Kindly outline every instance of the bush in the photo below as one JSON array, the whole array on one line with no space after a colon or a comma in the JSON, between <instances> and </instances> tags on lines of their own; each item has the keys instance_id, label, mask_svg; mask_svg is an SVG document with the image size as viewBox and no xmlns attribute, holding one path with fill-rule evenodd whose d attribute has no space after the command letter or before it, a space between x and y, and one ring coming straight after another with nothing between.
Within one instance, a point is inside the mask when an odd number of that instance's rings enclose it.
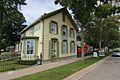
<instances>
[{"instance_id":1,"label":"bush","mask_svg":"<svg viewBox=\"0 0 120 80\"><path fill-rule=\"evenodd\" d=\"M37 63L37 61L35 60L19 60L18 59L17 64L26 65L33 65Z\"/></svg>"},{"instance_id":2,"label":"bush","mask_svg":"<svg viewBox=\"0 0 120 80\"><path fill-rule=\"evenodd\" d=\"M86 52L85 55L86 56L92 55L94 53L90 52Z\"/></svg>"}]
</instances>

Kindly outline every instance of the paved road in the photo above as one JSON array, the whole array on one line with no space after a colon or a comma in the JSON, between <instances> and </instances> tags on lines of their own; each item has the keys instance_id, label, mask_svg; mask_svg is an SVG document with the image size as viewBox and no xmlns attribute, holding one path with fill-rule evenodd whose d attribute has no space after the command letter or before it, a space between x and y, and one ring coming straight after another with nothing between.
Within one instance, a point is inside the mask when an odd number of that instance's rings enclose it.
<instances>
[{"instance_id":1,"label":"paved road","mask_svg":"<svg viewBox=\"0 0 120 80\"><path fill-rule=\"evenodd\" d=\"M93 70L80 79L81 80L120 80L120 57L110 57L107 59L101 64Z\"/></svg>"}]
</instances>

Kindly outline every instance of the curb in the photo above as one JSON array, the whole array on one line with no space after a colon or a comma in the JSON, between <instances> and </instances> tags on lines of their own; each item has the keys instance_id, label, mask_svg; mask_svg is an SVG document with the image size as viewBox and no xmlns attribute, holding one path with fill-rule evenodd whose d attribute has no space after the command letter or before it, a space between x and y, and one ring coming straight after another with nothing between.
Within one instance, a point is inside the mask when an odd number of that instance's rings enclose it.
<instances>
[{"instance_id":1,"label":"curb","mask_svg":"<svg viewBox=\"0 0 120 80\"><path fill-rule=\"evenodd\" d=\"M97 68L97 65L98 67L101 63L105 62L103 61L107 59L111 56L108 56L103 59L85 68L69 76L62 80L79 80L86 75L96 68Z\"/></svg>"}]
</instances>

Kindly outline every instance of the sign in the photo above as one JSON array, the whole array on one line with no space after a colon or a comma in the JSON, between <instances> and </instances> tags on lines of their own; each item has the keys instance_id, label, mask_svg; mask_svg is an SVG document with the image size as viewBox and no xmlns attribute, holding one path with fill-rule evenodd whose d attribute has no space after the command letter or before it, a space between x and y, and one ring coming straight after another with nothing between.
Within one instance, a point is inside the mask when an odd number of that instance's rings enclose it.
<instances>
[{"instance_id":1,"label":"sign","mask_svg":"<svg viewBox=\"0 0 120 80\"><path fill-rule=\"evenodd\" d=\"M93 52L93 57L98 57L98 56L97 52Z\"/></svg>"}]
</instances>

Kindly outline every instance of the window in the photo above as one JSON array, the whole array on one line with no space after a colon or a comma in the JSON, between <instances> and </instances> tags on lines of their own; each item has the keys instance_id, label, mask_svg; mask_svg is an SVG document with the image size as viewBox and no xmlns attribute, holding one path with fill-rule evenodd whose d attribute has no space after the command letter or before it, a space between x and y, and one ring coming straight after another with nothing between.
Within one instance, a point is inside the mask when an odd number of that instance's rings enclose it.
<instances>
[{"instance_id":1,"label":"window","mask_svg":"<svg viewBox=\"0 0 120 80\"><path fill-rule=\"evenodd\" d=\"M61 45L62 49L62 53L64 54L68 53L68 44L66 40L62 41L62 47Z\"/></svg>"},{"instance_id":2,"label":"window","mask_svg":"<svg viewBox=\"0 0 120 80\"><path fill-rule=\"evenodd\" d=\"M62 36L63 37L67 37L67 28L64 24L62 27L62 32L61 30Z\"/></svg>"},{"instance_id":3,"label":"window","mask_svg":"<svg viewBox=\"0 0 120 80\"><path fill-rule=\"evenodd\" d=\"M70 28L70 37L73 38L75 37L74 33L74 29L72 28Z\"/></svg>"},{"instance_id":4,"label":"window","mask_svg":"<svg viewBox=\"0 0 120 80\"><path fill-rule=\"evenodd\" d=\"M33 54L34 50L34 40L28 40L26 41L27 47L26 45L27 54Z\"/></svg>"},{"instance_id":5,"label":"window","mask_svg":"<svg viewBox=\"0 0 120 80\"><path fill-rule=\"evenodd\" d=\"M74 41L71 41L70 44L70 52L73 53L75 52L75 45Z\"/></svg>"},{"instance_id":6,"label":"window","mask_svg":"<svg viewBox=\"0 0 120 80\"><path fill-rule=\"evenodd\" d=\"M64 23L65 21L65 13L63 11L62 15L62 19Z\"/></svg>"},{"instance_id":7,"label":"window","mask_svg":"<svg viewBox=\"0 0 120 80\"><path fill-rule=\"evenodd\" d=\"M34 34L34 27L31 27L30 32L30 36L33 36Z\"/></svg>"},{"instance_id":8,"label":"window","mask_svg":"<svg viewBox=\"0 0 120 80\"><path fill-rule=\"evenodd\" d=\"M51 21L50 24L50 33L55 34L59 33L58 32L58 29L57 22Z\"/></svg>"}]
</instances>

